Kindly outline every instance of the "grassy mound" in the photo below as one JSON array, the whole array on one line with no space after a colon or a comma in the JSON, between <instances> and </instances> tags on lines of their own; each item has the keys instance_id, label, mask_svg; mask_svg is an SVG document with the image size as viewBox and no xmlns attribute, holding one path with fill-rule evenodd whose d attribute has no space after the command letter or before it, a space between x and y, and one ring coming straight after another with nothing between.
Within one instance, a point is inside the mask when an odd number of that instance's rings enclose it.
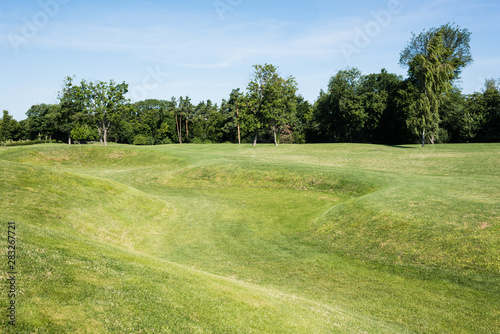
<instances>
[{"instance_id":1,"label":"grassy mound","mask_svg":"<svg viewBox=\"0 0 500 334\"><path fill-rule=\"evenodd\" d=\"M34 147L7 148L0 150L0 200L3 205L0 222L16 221L19 227L19 301L17 330L21 332L98 332L102 333L153 332L276 332L288 333L331 332L361 332L492 333L499 327L500 263L499 225L500 181L500 145L445 145L426 148L361 145L301 145L297 146L173 145L160 147L43 145ZM4 318L1 326L9 329Z\"/></svg>"}]
</instances>

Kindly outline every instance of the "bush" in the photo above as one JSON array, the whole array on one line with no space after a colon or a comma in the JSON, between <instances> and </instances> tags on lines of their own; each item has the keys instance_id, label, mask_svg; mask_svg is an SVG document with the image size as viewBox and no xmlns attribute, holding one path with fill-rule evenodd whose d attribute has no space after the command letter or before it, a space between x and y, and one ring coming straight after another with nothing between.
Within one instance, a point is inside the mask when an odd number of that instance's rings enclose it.
<instances>
[{"instance_id":1,"label":"bush","mask_svg":"<svg viewBox=\"0 0 500 334\"><path fill-rule=\"evenodd\" d=\"M209 144L213 143L211 141L207 139L202 139L197 137L190 140L190 143L195 144Z\"/></svg>"},{"instance_id":2,"label":"bush","mask_svg":"<svg viewBox=\"0 0 500 334\"><path fill-rule=\"evenodd\" d=\"M449 133L446 129L440 128L438 130L437 143L447 143L450 141L450 137Z\"/></svg>"},{"instance_id":3,"label":"bush","mask_svg":"<svg viewBox=\"0 0 500 334\"><path fill-rule=\"evenodd\" d=\"M171 144L173 143L171 139L167 137L168 138L165 138L162 142L162 144Z\"/></svg>"},{"instance_id":4,"label":"bush","mask_svg":"<svg viewBox=\"0 0 500 334\"><path fill-rule=\"evenodd\" d=\"M138 135L136 135L133 140L133 145L154 145L155 140L154 139L153 137L147 136L140 134Z\"/></svg>"},{"instance_id":5,"label":"bush","mask_svg":"<svg viewBox=\"0 0 500 334\"><path fill-rule=\"evenodd\" d=\"M71 138L77 141L81 142L85 142L95 140L97 140L99 136L98 135L97 129L95 129L87 125L81 125L71 130Z\"/></svg>"}]
</instances>

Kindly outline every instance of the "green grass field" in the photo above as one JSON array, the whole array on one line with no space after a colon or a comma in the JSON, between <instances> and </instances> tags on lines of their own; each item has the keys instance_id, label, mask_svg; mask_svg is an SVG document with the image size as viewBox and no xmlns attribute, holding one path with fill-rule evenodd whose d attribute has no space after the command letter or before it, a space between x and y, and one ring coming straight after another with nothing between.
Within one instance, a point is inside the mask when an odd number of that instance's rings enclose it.
<instances>
[{"instance_id":1,"label":"green grass field","mask_svg":"<svg viewBox=\"0 0 500 334\"><path fill-rule=\"evenodd\" d=\"M416 146L397 147L347 144L259 146L229 145L173 145L148 147L43 145L0 149L0 241L2 274L0 332L11 333L500 333L500 144L437 145L424 148ZM7 324L7 222L16 221L17 244L16 253L16 326Z\"/></svg>"}]
</instances>

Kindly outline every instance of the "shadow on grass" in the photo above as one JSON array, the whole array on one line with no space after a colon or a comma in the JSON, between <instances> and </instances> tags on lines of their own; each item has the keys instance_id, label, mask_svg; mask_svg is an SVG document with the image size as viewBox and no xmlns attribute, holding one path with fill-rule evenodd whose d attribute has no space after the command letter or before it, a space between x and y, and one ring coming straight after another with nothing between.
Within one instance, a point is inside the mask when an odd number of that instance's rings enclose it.
<instances>
[{"instance_id":1,"label":"shadow on grass","mask_svg":"<svg viewBox=\"0 0 500 334\"><path fill-rule=\"evenodd\" d=\"M421 146L409 144L405 145L395 145L381 144L382 146L395 148L406 149L415 149L419 147Z\"/></svg>"}]
</instances>

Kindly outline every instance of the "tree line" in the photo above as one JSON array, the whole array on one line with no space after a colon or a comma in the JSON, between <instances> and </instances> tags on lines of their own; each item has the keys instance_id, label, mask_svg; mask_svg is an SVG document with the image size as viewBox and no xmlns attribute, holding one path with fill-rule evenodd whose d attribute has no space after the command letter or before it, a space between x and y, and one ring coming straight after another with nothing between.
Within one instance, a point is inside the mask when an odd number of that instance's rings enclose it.
<instances>
[{"instance_id":1,"label":"tree line","mask_svg":"<svg viewBox=\"0 0 500 334\"><path fill-rule=\"evenodd\" d=\"M282 77L277 67L271 64L253 65L253 75L245 91L235 88L219 106L208 100L194 104L188 96L162 100L152 99L131 103L126 97L129 88L127 83L76 81L74 77L65 78L56 104L40 104L32 106L26 113L27 118L17 123L5 110L0 123L0 141L41 139L83 143L96 140L106 145L108 141L140 145L152 145L176 143L253 143L262 142L278 144L285 143L354 142L385 144L463 142L500 142L500 81L488 78L482 91L464 95L456 84L463 69L472 62L470 47L470 32L455 25L447 24L414 35L400 55L400 64L409 70L406 78L388 72L383 68L380 73L364 75L356 68L345 68L331 77L326 91L321 90L313 105L297 94L297 82L293 76Z\"/></svg>"}]
</instances>

